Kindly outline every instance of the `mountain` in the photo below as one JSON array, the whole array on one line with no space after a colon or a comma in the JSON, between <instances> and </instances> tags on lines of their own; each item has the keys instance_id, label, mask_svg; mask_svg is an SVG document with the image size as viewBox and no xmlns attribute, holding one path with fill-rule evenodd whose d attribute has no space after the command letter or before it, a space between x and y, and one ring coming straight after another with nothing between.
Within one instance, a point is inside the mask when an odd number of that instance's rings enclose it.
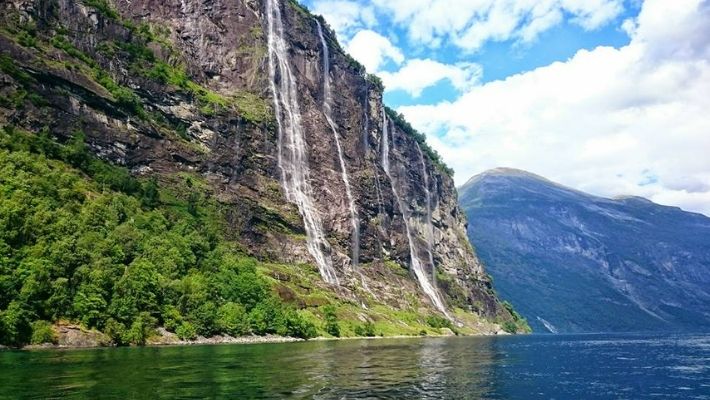
<instances>
[{"instance_id":1,"label":"mountain","mask_svg":"<svg viewBox=\"0 0 710 400\"><path fill-rule=\"evenodd\" d=\"M228 247L236 256L248 257L282 303L290 304L306 319L324 320L328 303L349 330L366 321L389 333L418 333L435 325L458 326L462 332L496 332L501 324L510 331L523 329L515 314L497 300L484 269L465 237L465 217L459 208L451 173L417 131L382 102L382 83L342 50L327 23L292 0L237 0L226 2L187 0L14 0L1 3L0 56L0 124L3 128L6 153L30 152L31 161L11 164L54 191L38 193L22 185L9 187L4 198L8 210L36 203L9 202L18 189L59 205L60 183L43 181L37 170L65 168L88 182L79 202L65 212L72 216L101 194L133 197L145 210L133 209L106 221L107 229L83 226L67 230L69 244L109 238L113 229L133 229L145 211L156 210L173 226L191 225L212 244L205 249L194 243L183 248L166 241L152 251L130 247L122 250L126 256L99 259L92 253L69 261L45 250L64 238L38 230L27 215L38 212L36 208L3 220L9 233L17 225L30 233L3 237L5 292L0 300L8 326L17 326L17 314L28 320L82 319L87 311L73 303L88 299L98 316L82 323L105 330L109 319L129 327L145 312L165 326L165 308L193 326L199 322L184 297L195 282L185 280L195 272L207 281L222 264L210 260L214 246ZM125 314L118 315L120 292L115 281L140 259L161 293L149 310L137 299ZM42 273L42 292L24 297L33 256L57 267ZM52 311L47 304L59 287L69 285L58 310ZM224 295L209 294L216 308L226 301ZM89 277L102 281L88 293ZM108 214L116 211L114 206L96 204ZM203 232L204 226L206 217L215 231ZM177 254L189 261L178 262L168 255ZM148 230L140 235L156 235L165 231ZM254 304L242 304L250 314Z\"/></svg>"},{"instance_id":2,"label":"mountain","mask_svg":"<svg viewBox=\"0 0 710 400\"><path fill-rule=\"evenodd\" d=\"M469 217L468 235L488 269L502 298L510 301L529 320L535 332L574 332L669 330L707 330L710 326L710 218L673 207L662 206L640 197L601 198L565 187L525 171L501 168L476 175L460 188L460 203Z\"/></svg>"}]
</instances>

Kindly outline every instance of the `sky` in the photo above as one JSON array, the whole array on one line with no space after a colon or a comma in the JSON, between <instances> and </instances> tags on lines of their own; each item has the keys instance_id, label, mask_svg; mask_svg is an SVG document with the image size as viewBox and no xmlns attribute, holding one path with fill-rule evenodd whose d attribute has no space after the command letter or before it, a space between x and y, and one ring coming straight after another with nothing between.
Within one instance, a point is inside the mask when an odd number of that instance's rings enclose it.
<instances>
[{"instance_id":1,"label":"sky","mask_svg":"<svg viewBox=\"0 0 710 400\"><path fill-rule=\"evenodd\" d=\"M454 170L456 185L462 185L472 176L494 167L510 167L530 171L565 185L600 196L635 195L710 216L710 0L302 0L313 12L324 16L347 51L385 82L385 103L403 113Z\"/></svg>"}]
</instances>

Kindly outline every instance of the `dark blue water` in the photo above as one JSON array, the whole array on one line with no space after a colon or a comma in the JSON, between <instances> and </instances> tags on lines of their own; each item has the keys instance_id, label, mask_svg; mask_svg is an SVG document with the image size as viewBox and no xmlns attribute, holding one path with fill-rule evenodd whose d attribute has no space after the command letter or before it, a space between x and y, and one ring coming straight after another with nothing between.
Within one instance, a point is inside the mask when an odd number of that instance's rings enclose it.
<instances>
[{"instance_id":1,"label":"dark blue water","mask_svg":"<svg viewBox=\"0 0 710 400\"><path fill-rule=\"evenodd\" d=\"M337 399L641 399L710 399L710 335L640 335L535 335L522 337L371 340L255 345L237 345L149 348L125 348L59 351L0 351L0 399L57 398L70 399L253 399L294 398Z\"/></svg>"}]
</instances>

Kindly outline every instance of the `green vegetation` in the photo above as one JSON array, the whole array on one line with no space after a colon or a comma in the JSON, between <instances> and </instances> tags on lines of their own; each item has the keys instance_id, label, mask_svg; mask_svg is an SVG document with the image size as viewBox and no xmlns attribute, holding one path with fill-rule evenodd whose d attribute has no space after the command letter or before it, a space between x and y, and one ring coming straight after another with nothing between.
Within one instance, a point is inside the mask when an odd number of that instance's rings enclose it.
<instances>
[{"instance_id":1,"label":"green vegetation","mask_svg":"<svg viewBox=\"0 0 710 400\"><path fill-rule=\"evenodd\" d=\"M335 337L340 337L341 331L340 333L340 328L337 317L335 307L331 305L328 305L323 308L324 319L325 321L325 331L329 334Z\"/></svg>"},{"instance_id":2,"label":"green vegetation","mask_svg":"<svg viewBox=\"0 0 710 400\"><path fill-rule=\"evenodd\" d=\"M380 92L383 92L385 88L384 84L381 78L378 76L374 74L368 74L370 73L366 74L366 80L371 87Z\"/></svg>"},{"instance_id":3,"label":"green vegetation","mask_svg":"<svg viewBox=\"0 0 710 400\"><path fill-rule=\"evenodd\" d=\"M372 337L376 336L375 330L375 326L371 321L367 321L362 325L357 325L354 330L355 334L355 335L363 337Z\"/></svg>"},{"instance_id":4,"label":"green vegetation","mask_svg":"<svg viewBox=\"0 0 710 400\"><path fill-rule=\"evenodd\" d=\"M91 156L80 132L64 145L52 140L47 130L34 135L7 126L0 130L0 343L14 345L52 340L47 321L69 320L104 331L118 344L145 344L159 324L173 330L182 338L192 338L196 335L270 333L308 338L317 335L316 327L297 310L281 302L271 291L268 282L257 270L259 262L242 255L222 238L219 206L208 199L191 204L184 180L171 189L153 180L140 180L132 177L125 169L110 165ZM192 184L192 192L200 186Z\"/></svg>"},{"instance_id":5,"label":"green vegetation","mask_svg":"<svg viewBox=\"0 0 710 400\"><path fill-rule=\"evenodd\" d=\"M112 20L118 20L119 16L118 12L111 6L107 0L82 0L85 5L92 7L98 12L105 17Z\"/></svg>"},{"instance_id":6,"label":"green vegetation","mask_svg":"<svg viewBox=\"0 0 710 400\"><path fill-rule=\"evenodd\" d=\"M33 344L56 343L57 341L57 336L55 332L51 323L47 321L40 321L42 320L33 322L31 325L32 334L30 342Z\"/></svg>"},{"instance_id":7,"label":"green vegetation","mask_svg":"<svg viewBox=\"0 0 710 400\"><path fill-rule=\"evenodd\" d=\"M73 44L70 43L66 36L62 35L58 35L51 38L50 43L56 48L62 50L69 55L84 62L85 63L93 67L97 66L96 62L89 56L85 53L76 48Z\"/></svg>"},{"instance_id":8,"label":"green vegetation","mask_svg":"<svg viewBox=\"0 0 710 400\"><path fill-rule=\"evenodd\" d=\"M501 326L503 330L509 333L513 334L522 332L524 333L528 333L532 331L526 319L519 314L508 301L504 301L502 304L505 309L509 312L513 319L504 321Z\"/></svg>"},{"instance_id":9,"label":"green vegetation","mask_svg":"<svg viewBox=\"0 0 710 400\"><path fill-rule=\"evenodd\" d=\"M303 6L298 0L288 0L288 5L289 5L295 10L303 17L309 18L313 16L307 7ZM322 20L321 16L316 17Z\"/></svg>"},{"instance_id":10,"label":"green vegetation","mask_svg":"<svg viewBox=\"0 0 710 400\"><path fill-rule=\"evenodd\" d=\"M120 59L126 61L129 71L134 75L153 80L193 96L201 113L208 116L215 115L229 109L236 111L242 118L255 124L269 122L273 119L269 102L256 94L244 91L237 91L229 95L223 95L209 89L193 80L180 62L167 60L179 60L180 56L169 38L169 30L164 27L156 27L146 23L136 24L121 18L119 14L107 0L82 0L85 5L94 8L98 14L107 19L109 24L120 25L130 30L132 39L126 43L107 40L99 42L96 47L97 54L89 54L77 48L66 35L67 31L58 23L49 38L47 32L41 35L34 26L16 24L4 30L22 46L36 48L47 57L50 46L62 51L81 63L77 64L66 60L59 63L62 68L79 71L108 90L121 108L145 121L154 123L176 133L180 137L187 138L180 126L172 126L159 112L147 112L140 97L118 77L103 67L102 55L105 59ZM25 84L34 79L13 64L11 59L3 55L1 69L21 83ZM162 47L166 59L159 59L148 45L154 43ZM10 100L3 99L3 105L10 105ZM50 64L58 62L47 60Z\"/></svg>"},{"instance_id":11,"label":"green vegetation","mask_svg":"<svg viewBox=\"0 0 710 400\"><path fill-rule=\"evenodd\" d=\"M109 91L119 105L129 112L142 118L146 118L146 114L139 96L131 89L125 86L120 85L104 70L100 66L96 61L87 54L78 49L63 35L58 35L51 38L50 42L54 47L63 51L72 57L81 61L87 65L90 70L91 74L98 84L99 84Z\"/></svg>"},{"instance_id":12,"label":"green vegetation","mask_svg":"<svg viewBox=\"0 0 710 400\"><path fill-rule=\"evenodd\" d=\"M18 67L10 57L4 54L0 54L0 70L13 78L23 85L26 85L34 81L33 77Z\"/></svg>"},{"instance_id":13,"label":"green vegetation","mask_svg":"<svg viewBox=\"0 0 710 400\"><path fill-rule=\"evenodd\" d=\"M454 171L443 162L438 152L430 147L426 141L426 136L413 128L409 122L405 119L403 115L388 107L384 107L388 116L394 123L396 125L415 140L420 146L422 151L431 159L435 166L443 172L450 176L453 176Z\"/></svg>"},{"instance_id":14,"label":"green vegetation","mask_svg":"<svg viewBox=\"0 0 710 400\"><path fill-rule=\"evenodd\" d=\"M427 318L427 324L433 328L437 329L446 328L451 329L453 332L454 328L453 323L448 319L438 315L432 315Z\"/></svg>"}]
</instances>

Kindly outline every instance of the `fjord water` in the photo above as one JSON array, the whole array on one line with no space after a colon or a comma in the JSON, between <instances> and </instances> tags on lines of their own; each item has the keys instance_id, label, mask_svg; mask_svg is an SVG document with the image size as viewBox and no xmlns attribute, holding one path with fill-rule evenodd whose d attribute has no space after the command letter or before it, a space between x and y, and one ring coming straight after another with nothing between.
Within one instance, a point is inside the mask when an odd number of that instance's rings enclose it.
<instances>
[{"instance_id":1,"label":"fjord water","mask_svg":"<svg viewBox=\"0 0 710 400\"><path fill-rule=\"evenodd\" d=\"M512 337L480 337L323 341L281 344L135 348L115 348L63 351L0 351L0 398L141 399L262 399L285 398L346 399L379 398L406 399L710 399L710 335L615 335L536 335Z\"/></svg>"}]
</instances>

